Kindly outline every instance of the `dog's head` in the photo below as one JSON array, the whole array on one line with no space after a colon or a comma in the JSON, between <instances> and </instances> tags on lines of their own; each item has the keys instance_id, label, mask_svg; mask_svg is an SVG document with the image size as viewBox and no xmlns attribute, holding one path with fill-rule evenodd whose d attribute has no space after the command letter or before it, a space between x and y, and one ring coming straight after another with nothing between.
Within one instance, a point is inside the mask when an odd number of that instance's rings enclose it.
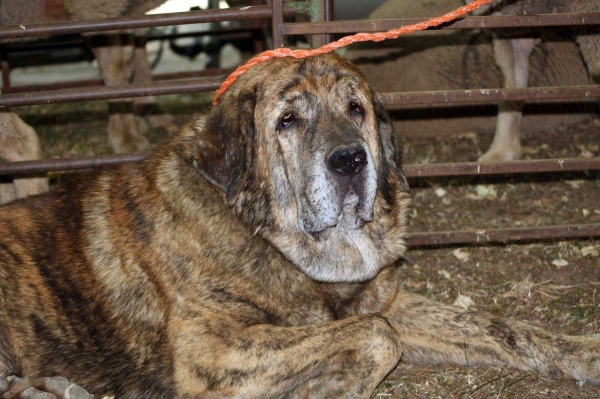
<instances>
[{"instance_id":1,"label":"dog's head","mask_svg":"<svg viewBox=\"0 0 600 399\"><path fill-rule=\"evenodd\" d=\"M230 207L252 228L278 248L288 259L313 279L328 282L344 282L363 281L374 277L381 268L396 260L404 251L405 215L408 204L407 185L401 167L401 160L394 143L394 134L385 108L370 85L353 65L339 56L325 55L300 60L288 58L271 60L253 67L245 74L222 96L219 104L197 128L199 132L194 154L194 162L199 171L211 182L227 193Z\"/></svg>"}]
</instances>

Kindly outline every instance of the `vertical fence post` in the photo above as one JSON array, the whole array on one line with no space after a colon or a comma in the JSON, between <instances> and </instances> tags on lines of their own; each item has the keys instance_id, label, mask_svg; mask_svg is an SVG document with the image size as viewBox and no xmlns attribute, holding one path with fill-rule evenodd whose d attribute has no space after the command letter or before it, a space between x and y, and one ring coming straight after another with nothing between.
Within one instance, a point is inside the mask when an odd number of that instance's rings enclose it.
<instances>
[{"instance_id":1,"label":"vertical fence post","mask_svg":"<svg viewBox=\"0 0 600 399\"><path fill-rule=\"evenodd\" d=\"M273 48L279 48L284 46L283 34L282 30L283 20L283 0L272 0L272 24Z\"/></svg>"},{"instance_id":2,"label":"vertical fence post","mask_svg":"<svg viewBox=\"0 0 600 399\"><path fill-rule=\"evenodd\" d=\"M310 22L324 22L326 19L326 0L306 0L310 2ZM327 36L329 35L323 34L313 35L310 38L310 43L312 48L316 48L325 45L327 42Z\"/></svg>"},{"instance_id":3,"label":"vertical fence post","mask_svg":"<svg viewBox=\"0 0 600 399\"><path fill-rule=\"evenodd\" d=\"M333 21L334 19L334 0L324 0L325 10L325 21ZM334 42L334 35L332 34L326 34L326 40L327 44L332 42L333 40Z\"/></svg>"}]
</instances>

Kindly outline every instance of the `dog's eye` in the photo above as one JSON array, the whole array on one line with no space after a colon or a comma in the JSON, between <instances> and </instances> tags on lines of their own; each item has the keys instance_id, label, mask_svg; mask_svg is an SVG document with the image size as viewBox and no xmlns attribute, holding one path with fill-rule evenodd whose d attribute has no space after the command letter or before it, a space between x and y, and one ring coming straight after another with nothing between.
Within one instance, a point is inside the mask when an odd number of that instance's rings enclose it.
<instances>
[{"instance_id":1,"label":"dog's eye","mask_svg":"<svg viewBox=\"0 0 600 399\"><path fill-rule=\"evenodd\" d=\"M364 115L364 111L362 107L357 103L353 101L351 101L349 105L350 111L357 114Z\"/></svg>"},{"instance_id":2,"label":"dog's eye","mask_svg":"<svg viewBox=\"0 0 600 399\"><path fill-rule=\"evenodd\" d=\"M289 113L284 114L281 119L280 122L280 128L286 128L290 126L296 119L295 115L291 112L287 112Z\"/></svg>"}]
</instances>

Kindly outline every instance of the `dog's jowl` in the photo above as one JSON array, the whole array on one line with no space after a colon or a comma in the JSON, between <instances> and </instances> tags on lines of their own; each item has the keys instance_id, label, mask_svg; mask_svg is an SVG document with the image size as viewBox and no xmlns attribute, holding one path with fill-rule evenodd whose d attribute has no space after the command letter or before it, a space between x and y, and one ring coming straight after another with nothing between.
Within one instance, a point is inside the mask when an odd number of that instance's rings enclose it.
<instances>
[{"instance_id":1,"label":"dog's jowl","mask_svg":"<svg viewBox=\"0 0 600 399\"><path fill-rule=\"evenodd\" d=\"M48 194L14 202L0 209L0 387L9 385L11 396L28 387L62 396L46 377L63 376L96 395L113 395L119 398L192 398L369 397L379 382L401 361L425 363L498 364L600 383L600 336L559 336L523 323L474 314L402 291L398 286L401 270L395 265L404 253L408 191L389 118L380 99L354 66L338 56L327 55L302 59L276 59L254 66L225 93L218 106L185 127L176 139L143 161L80 176Z\"/></svg>"}]
</instances>

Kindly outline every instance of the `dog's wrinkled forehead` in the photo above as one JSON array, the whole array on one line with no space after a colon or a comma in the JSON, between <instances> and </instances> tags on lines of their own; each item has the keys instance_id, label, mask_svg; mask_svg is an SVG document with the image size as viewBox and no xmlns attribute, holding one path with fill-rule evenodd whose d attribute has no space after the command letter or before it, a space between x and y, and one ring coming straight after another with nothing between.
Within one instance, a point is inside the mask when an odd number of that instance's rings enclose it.
<instances>
[{"instance_id":1,"label":"dog's wrinkled forehead","mask_svg":"<svg viewBox=\"0 0 600 399\"><path fill-rule=\"evenodd\" d=\"M369 89L364 76L355 66L345 59L335 54L327 54L300 59L290 58L277 58L257 65L249 70L240 80L240 86L255 88L256 101L266 103L279 104L292 102L300 98L305 98L315 94L321 97L328 95L347 97L359 93L368 93Z\"/></svg>"}]
</instances>

